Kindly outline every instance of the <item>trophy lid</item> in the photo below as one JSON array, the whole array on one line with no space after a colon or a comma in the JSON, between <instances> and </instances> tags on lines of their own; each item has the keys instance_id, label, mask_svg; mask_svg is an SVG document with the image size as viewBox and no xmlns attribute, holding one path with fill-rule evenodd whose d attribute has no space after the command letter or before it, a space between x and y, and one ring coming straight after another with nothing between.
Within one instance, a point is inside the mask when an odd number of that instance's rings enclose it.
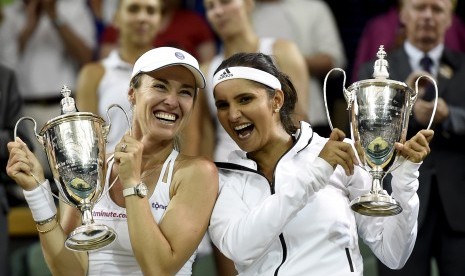
<instances>
[{"instance_id":1,"label":"trophy lid","mask_svg":"<svg viewBox=\"0 0 465 276\"><path fill-rule=\"evenodd\" d=\"M63 97L63 98L60 103L61 105L61 114L64 114L77 112L77 110L74 99L71 96L71 90L65 85L64 84L61 90L61 94Z\"/></svg>"},{"instance_id":2,"label":"trophy lid","mask_svg":"<svg viewBox=\"0 0 465 276\"><path fill-rule=\"evenodd\" d=\"M389 74L388 70L389 66L388 62L385 58L387 54L384 49L384 45L380 45L377 55L378 59L374 62L372 79L361 80L352 84L347 90L357 90L364 87L373 86L383 87L388 86L392 87L396 89L407 90L411 90L406 84L400 81L393 80L389 79Z\"/></svg>"},{"instance_id":3,"label":"trophy lid","mask_svg":"<svg viewBox=\"0 0 465 276\"><path fill-rule=\"evenodd\" d=\"M385 60L386 54L385 50L384 49L384 45L380 45L379 49L377 53L378 60L375 61L373 69L374 69L373 76L376 79L384 79L389 78L389 74L388 69L389 65L387 60Z\"/></svg>"},{"instance_id":4,"label":"trophy lid","mask_svg":"<svg viewBox=\"0 0 465 276\"><path fill-rule=\"evenodd\" d=\"M51 119L42 127L40 134L42 137L47 130L56 126L63 123L74 121L94 121L100 124L104 124L104 120L100 117L90 112L79 112L76 107L74 98L71 97L71 90L64 84L60 92L63 97L60 103L61 105L61 115Z\"/></svg>"}]
</instances>

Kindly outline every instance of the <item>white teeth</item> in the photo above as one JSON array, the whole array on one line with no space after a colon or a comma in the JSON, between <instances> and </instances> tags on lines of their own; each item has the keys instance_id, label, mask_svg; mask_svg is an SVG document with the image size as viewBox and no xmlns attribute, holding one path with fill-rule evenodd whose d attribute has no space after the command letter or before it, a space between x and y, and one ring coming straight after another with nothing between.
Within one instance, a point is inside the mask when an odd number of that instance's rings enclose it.
<instances>
[{"instance_id":1,"label":"white teeth","mask_svg":"<svg viewBox=\"0 0 465 276\"><path fill-rule=\"evenodd\" d=\"M251 125L250 123L245 123L247 124L242 124L233 128L237 131L238 131L243 129Z\"/></svg>"},{"instance_id":2,"label":"white teeth","mask_svg":"<svg viewBox=\"0 0 465 276\"><path fill-rule=\"evenodd\" d=\"M165 113L161 112L157 112L156 114L155 112L155 117L166 120L174 121L176 120L176 116L173 114Z\"/></svg>"}]
</instances>

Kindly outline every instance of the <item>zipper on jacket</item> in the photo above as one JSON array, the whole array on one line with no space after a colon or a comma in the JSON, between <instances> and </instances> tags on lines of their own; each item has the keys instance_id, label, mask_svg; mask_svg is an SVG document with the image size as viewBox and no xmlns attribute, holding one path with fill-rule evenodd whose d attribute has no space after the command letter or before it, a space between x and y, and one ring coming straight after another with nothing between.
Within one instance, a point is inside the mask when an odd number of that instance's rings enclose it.
<instances>
[{"instance_id":1,"label":"zipper on jacket","mask_svg":"<svg viewBox=\"0 0 465 276\"><path fill-rule=\"evenodd\" d=\"M223 162L215 162L216 166L220 168L235 170L239 170L247 172L255 173L265 178L269 185L271 195L275 194L275 177L276 169L278 165L282 158L288 154L291 150L298 142L301 137L300 135L294 142L292 146L281 156L277 162L273 172L273 181L270 183L264 174L257 170L253 170L247 167L233 163ZM279 270L286 260L287 258L287 246L284 237L283 233L280 233L279 238L283 251L283 257L281 262L275 271L274 276L278 275ZM310 144L313 139L313 132L307 144L304 148L305 148ZM350 259L350 255L348 255L349 261L351 267L351 271L353 271L352 264ZM299 152L304 149L302 149L297 152ZM348 251L345 252L349 253Z\"/></svg>"},{"instance_id":2,"label":"zipper on jacket","mask_svg":"<svg viewBox=\"0 0 465 276\"><path fill-rule=\"evenodd\" d=\"M350 272L354 272L353 264L352 261L349 249L347 248L345 248L346 254L348 261L350 269Z\"/></svg>"}]
</instances>

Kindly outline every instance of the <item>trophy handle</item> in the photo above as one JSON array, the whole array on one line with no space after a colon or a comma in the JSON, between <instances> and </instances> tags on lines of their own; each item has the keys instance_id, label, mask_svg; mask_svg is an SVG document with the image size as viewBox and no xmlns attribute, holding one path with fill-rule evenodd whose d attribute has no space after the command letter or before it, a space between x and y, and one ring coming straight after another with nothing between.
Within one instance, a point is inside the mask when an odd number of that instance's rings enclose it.
<instances>
[{"instance_id":1,"label":"trophy handle","mask_svg":"<svg viewBox=\"0 0 465 276\"><path fill-rule=\"evenodd\" d=\"M129 117L127 113L124 109L123 107L118 104L112 104L107 108L106 113L107 119L109 123L108 125L104 126L105 131L104 136L106 141L108 133L111 129L111 118L109 115L110 108L111 109L115 107L119 108L124 113L128 126L130 136L131 134L132 136L132 131L130 122Z\"/></svg>"},{"instance_id":2,"label":"trophy handle","mask_svg":"<svg viewBox=\"0 0 465 276\"><path fill-rule=\"evenodd\" d=\"M325 77L323 86L324 100L326 114L331 131L334 129L330 116L330 115L327 102L327 97L326 88L327 80L330 74L334 71L338 71L342 72L344 78L343 79L343 86L342 84L343 90L344 95L345 93L346 99L347 99L350 92L347 91L345 87L346 79L346 74L344 70L340 68L334 68L330 70ZM351 103L352 102L348 100L349 104L348 109L350 108Z\"/></svg>"},{"instance_id":3,"label":"trophy handle","mask_svg":"<svg viewBox=\"0 0 465 276\"><path fill-rule=\"evenodd\" d=\"M35 120L31 117L21 117L16 123L14 129L14 140L16 140L17 136L17 129L20 122L24 120L29 120L33 122L34 124L34 134L38 142L44 147L44 142L43 137L37 134L37 124ZM52 196L61 201L70 205L75 206L74 204L73 204L69 201L63 199L52 192ZM33 173L30 173L30 177L31 176L35 179L37 186L43 188L41 189L46 189L40 184L42 184L38 179ZM58 188L60 188L59 185Z\"/></svg>"},{"instance_id":4,"label":"trophy handle","mask_svg":"<svg viewBox=\"0 0 465 276\"><path fill-rule=\"evenodd\" d=\"M430 129L433 122L437 107L438 97L438 89L435 79L427 75L420 75L422 76L418 77L415 83L415 90L416 94L414 96L415 100L414 98L413 102L415 101L418 94L418 84L419 80L423 77L425 77L431 81L434 86L435 90L435 101L433 110L431 118L429 123L427 129ZM413 103L411 103L411 108L413 108Z\"/></svg>"},{"instance_id":5,"label":"trophy handle","mask_svg":"<svg viewBox=\"0 0 465 276\"><path fill-rule=\"evenodd\" d=\"M16 123L14 129L14 140L16 140L17 136L17 129L20 122L24 120L29 120L33 122L34 124L34 134L39 143L43 146L44 146L43 137L39 136L37 133L37 124L35 120L31 117L27 117L21 117Z\"/></svg>"},{"instance_id":6,"label":"trophy handle","mask_svg":"<svg viewBox=\"0 0 465 276\"><path fill-rule=\"evenodd\" d=\"M111 109L115 107L119 108L124 114L125 115L128 126L129 131L129 135L132 135L132 130L128 114L127 113L124 109L123 107L118 104L112 104L107 108L106 113L106 114L109 124L105 126L104 127L105 134L104 135L106 143L108 132L111 130L111 119L109 115L110 108ZM118 178L118 175L110 186L109 184L109 187L101 193L100 197L98 198L96 202L100 201L100 200L105 193L109 192L109 191L113 186Z\"/></svg>"},{"instance_id":7,"label":"trophy handle","mask_svg":"<svg viewBox=\"0 0 465 276\"><path fill-rule=\"evenodd\" d=\"M432 115L430 119L430 121L426 129L430 129L432 125L436 111L437 107L438 97L438 90L436 82L433 78L427 75L423 75L419 77L418 77L415 83L415 94L410 97L409 108L412 109L415 102L417 98L418 92L418 85L419 81L422 77L426 77L427 78L431 81L434 86L435 90L435 100ZM389 173L396 169L402 165L406 159L404 158L401 160L396 160L395 163L386 173Z\"/></svg>"}]
</instances>

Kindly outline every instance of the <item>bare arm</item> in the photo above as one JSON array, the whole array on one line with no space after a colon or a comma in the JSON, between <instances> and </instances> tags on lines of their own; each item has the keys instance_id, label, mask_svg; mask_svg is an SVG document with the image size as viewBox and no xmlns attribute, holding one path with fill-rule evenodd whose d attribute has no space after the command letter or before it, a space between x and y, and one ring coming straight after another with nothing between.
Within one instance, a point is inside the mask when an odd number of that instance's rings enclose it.
<instances>
[{"instance_id":1,"label":"bare arm","mask_svg":"<svg viewBox=\"0 0 465 276\"><path fill-rule=\"evenodd\" d=\"M101 80L105 72L104 67L99 63L92 63L84 66L81 70L78 77L76 91L76 102L78 110L86 112L91 112L98 115L98 106L99 102L98 95L98 87Z\"/></svg>"},{"instance_id":2,"label":"bare arm","mask_svg":"<svg viewBox=\"0 0 465 276\"><path fill-rule=\"evenodd\" d=\"M81 253L68 250L64 244L68 234L73 228L79 224L80 218L75 212L72 207L66 206L62 206L61 225L56 225L60 223L55 219L43 225L37 225L39 231L43 231L39 235L42 248L48 266L54 275L86 275L88 266L88 257L86 253ZM45 194L42 187L38 187L35 179L31 175L35 175L42 184L45 180L43 170L38 160L22 141L18 137L17 141L8 143L8 149L10 154L6 170L8 174L23 190L30 191L34 191ZM50 195L48 199L44 197L44 200L52 200ZM67 229L66 233L63 229Z\"/></svg>"},{"instance_id":3,"label":"bare arm","mask_svg":"<svg viewBox=\"0 0 465 276\"><path fill-rule=\"evenodd\" d=\"M126 204L130 237L135 256L145 275L172 275L179 271L198 246L206 231L217 194L218 190L218 174L214 164L204 159L193 162L189 161L187 166L178 169L175 173L172 184L175 188L172 193L172 197L162 221L158 224L152 219L146 219L153 216L146 197L142 199L135 196L126 197Z\"/></svg>"},{"instance_id":4,"label":"bare arm","mask_svg":"<svg viewBox=\"0 0 465 276\"><path fill-rule=\"evenodd\" d=\"M305 63L305 59L295 44L289 41L283 40L279 40L275 43L273 51L278 65L281 70L282 71L289 76L297 91L298 97L298 102L296 108L296 115L299 120L307 120L309 96L309 73Z\"/></svg>"},{"instance_id":5,"label":"bare arm","mask_svg":"<svg viewBox=\"0 0 465 276\"><path fill-rule=\"evenodd\" d=\"M59 17L57 11L56 4L56 0L43 0L43 3L45 11L52 21L62 40L68 53L81 65L83 65L91 61L93 57L93 49L86 44L70 27L67 23L63 21L58 24L57 25Z\"/></svg>"},{"instance_id":6,"label":"bare arm","mask_svg":"<svg viewBox=\"0 0 465 276\"><path fill-rule=\"evenodd\" d=\"M313 75L320 78L325 76L334 66L333 62L333 58L328 54L324 53L317 53L317 54L306 56L305 58L308 70Z\"/></svg>"}]
</instances>

